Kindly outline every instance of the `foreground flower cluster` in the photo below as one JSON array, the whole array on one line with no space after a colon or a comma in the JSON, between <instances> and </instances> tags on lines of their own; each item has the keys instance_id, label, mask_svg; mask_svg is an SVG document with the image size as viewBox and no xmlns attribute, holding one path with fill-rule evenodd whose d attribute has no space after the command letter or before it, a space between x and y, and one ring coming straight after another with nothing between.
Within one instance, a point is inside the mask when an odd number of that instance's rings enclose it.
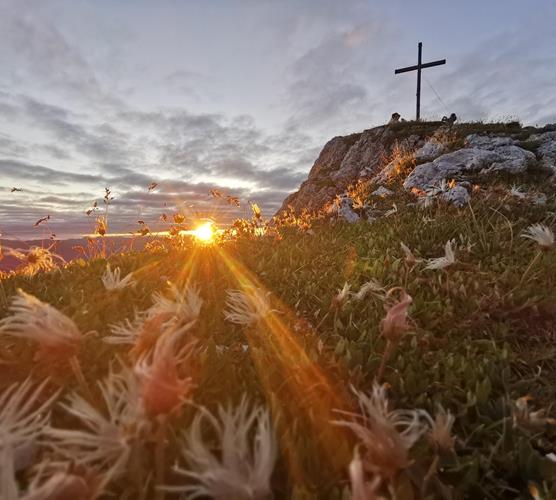
<instances>
[{"instance_id":1,"label":"foreground flower cluster","mask_svg":"<svg viewBox=\"0 0 556 500\"><path fill-rule=\"evenodd\" d=\"M84 337L74 322L57 309L20 290L12 300L10 314L0 324L0 334L31 341L36 348L36 359L42 362L65 362L72 366L82 390L66 392L49 379L37 386L30 378L5 390L0 398L0 442L4 500L39 498L41 494L60 499L72 494L85 499L98 498L121 480L141 481L148 467L154 469L154 490L159 497L177 492L196 497L252 499L270 498L273 492L271 481L278 454L278 445L269 410L249 403L245 396L236 406L220 406L215 414L195 404L195 359L201 352L192 330L204 306L197 289L189 286L182 289L171 283L166 293L154 293L152 306L136 315L135 319L113 327L111 336L105 338L106 343L128 346L128 360L115 361L107 377L95 387L85 381L80 366L79 355ZM453 417L448 413L448 424L443 427L423 410L390 410L385 388L375 383L370 394L354 391L362 412L338 413L340 417L330 424L349 428L359 443L355 449L350 469L354 498L362 498L358 492L380 487L411 463L408 454L415 443L427 432L440 447L448 446ZM269 294L255 288L230 291L224 316L228 321L250 328L260 328L265 319L277 312L272 308ZM407 330L407 309L412 299L401 289L401 300L389 306L382 326L384 336L395 345ZM164 456L177 419L186 408L193 412L193 419L176 443L182 454L182 463L168 472ZM386 293L376 282L370 282L352 296L359 301L372 292L385 301L394 291ZM14 474L32 465L32 480L23 492ZM71 427L57 425L50 418L50 412L67 415L76 424ZM149 465L137 460L139 456L148 458ZM359 467L363 467L363 473L352 474Z\"/></svg>"},{"instance_id":2,"label":"foreground flower cluster","mask_svg":"<svg viewBox=\"0 0 556 500\"><path fill-rule=\"evenodd\" d=\"M355 264L366 268L357 278L348 259L345 273L306 290L289 284L291 310L245 271L221 288L196 278L183 284L167 282L166 271L145 284L140 266L125 276L118 267L103 267L98 274L94 299L71 292L72 307L52 293L48 302L15 287L11 290L4 318L0 321L1 360L12 366L16 383L0 383L0 499L89 499L109 497L178 498L253 499L323 497L368 500L380 498L455 498L449 476L466 475L508 450L518 450L522 457L542 449L543 469L553 457L549 431L556 425L547 402L522 390L506 391L507 374L497 368L507 365L508 354L486 339L476 345L463 338L457 348L442 353L453 316L442 322L460 296L469 296L472 285L459 279L468 268L480 279L486 269L472 266L469 257L476 243L465 237L445 234L427 249L409 237L411 248L397 238L388 257ZM515 290L537 277L537 264L551 261L555 241L548 226L532 225L515 240L533 257L511 286ZM494 285L495 303L484 302L471 310L472 325L483 335L485 314L495 314L505 298ZM111 310L102 333L91 331L90 299ZM524 472L537 498L547 498L548 487L533 468ZM306 279L301 263L280 279ZM496 439L485 444L487 455L474 455L485 435ZM181 269L184 264L177 253L165 265ZM306 311L307 296L318 303L318 311ZM32 358L32 372L18 375ZM505 389L494 393L493 382Z\"/></svg>"}]
</instances>

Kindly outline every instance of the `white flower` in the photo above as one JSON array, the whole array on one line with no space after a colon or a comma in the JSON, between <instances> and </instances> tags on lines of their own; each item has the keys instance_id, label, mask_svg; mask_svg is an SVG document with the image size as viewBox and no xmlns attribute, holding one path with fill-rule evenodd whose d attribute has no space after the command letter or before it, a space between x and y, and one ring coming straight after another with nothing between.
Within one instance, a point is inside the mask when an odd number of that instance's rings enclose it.
<instances>
[{"instance_id":1,"label":"white flower","mask_svg":"<svg viewBox=\"0 0 556 500\"><path fill-rule=\"evenodd\" d=\"M61 405L69 414L81 421L85 429L66 429L47 427L45 431L45 444L65 460L106 473L106 482L125 473L132 449L142 438L149 428L149 423L145 417L139 396L139 389L135 376L126 369L117 375L111 372L105 382L99 384L107 414L106 416L80 396L74 393L68 397L68 404Z\"/></svg>"},{"instance_id":2,"label":"white flower","mask_svg":"<svg viewBox=\"0 0 556 500\"><path fill-rule=\"evenodd\" d=\"M32 456L36 450L36 441L49 421L48 408L58 395L58 391L45 401L41 402L40 397L49 381L48 379L33 389L31 378L27 378L23 383L10 385L0 396L0 448L9 446L13 453L16 469L22 468L32 460Z\"/></svg>"},{"instance_id":3,"label":"white flower","mask_svg":"<svg viewBox=\"0 0 556 500\"><path fill-rule=\"evenodd\" d=\"M510 195L515 197L519 199L524 199L527 197L527 193L524 192L520 186L512 185L510 191L509 190Z\"/></svg>"},{"instance_id":4,"label":"white flower","mask_svg":"<svg viewBox=\"0 0 556 500\"><path fill-rule=\"evenodd\" d=\"M195 320L199 317L203 302L196 287L192 286L187 286L184 290L180 290L176 285L169 283L170 293L170 298L158 293L153 294L154 303L148 311L149 318L160 315L168 315L175 323L187 323Z\"/></svg>"},{"instance_id":5,"label":"white flower","mask_svg":"<svg viewBox=\"0 0 556 500\"><path fill-rule=\"evenodd\" d=\"M353 294L354 299L358 301L363 300L369 293L383 300L384 296L384 288L376 279L372 279L362 285L357 293Z\"/></svg>"},{"instance_id":6,"label":"white flower","mask_svg":"<svg viewBox=\"0 0 556 500\"><path fill-rule=\"evenodd\" d=\"M455 255L452 246L452 240L448 240L445 245L445 255L441 257L437 258L428 259L428 263L425 267L425 269L432 270L444 269L452 265L456 262Z\"/></svg>"},{"instance_id":7,"label":"white flower","mask_svg":"<svg viewBox=\"0 0 556 500\"><path fill-rule=\"evenodd\" d=\"M227 308L224 312L225 319L233 323L246 326L254 324L263 319L274 311L271 307L269 298L270 292L265 293L260 289L252 287L244 290L228 290L226 304Z\"/></svg>"},{"instance_id":8,"label":"white flower","mask_svg":"<svg viewBox=\"0 0 556 500\"><path fill-rule=\"evenodd\" d=\"M521 233L521 237L533 240L543 249L549 249L553 247L555 242L554 234L550 228L543 224L538 223L530 226Z\"/></svg>"},{"instance_id":9,"label":"white flower","mask_svg":"<svg viewBox=\"0 0 556 500\"><path fill-rule=\"evenodd\" d=\"M136 281L133 277L133 273L130 273L121 280L121 271L119 267L116 267L112 272L110 265L111 264L107 264L106 270L101 279L104 286L106 290L110 291L117 290L121 290L127 287L136 285Z\"/></svg>"},{"instance_id":10,"label":"white flower","mask_svg":"<svg viewBox=\"0 0 556 500\"><path fill-rule=\"evenodd\" d=\"M182 293L174 285L170 285L172 298L167 298L158 293L153 295L154 303L147 311L136 314L133 321L127 319L122 323L111 326L111 335L104 338L104 341L110 344L125 344L133 346L132 352L137 358L150 352L163 332L172 331L173 336L180 337L191 328L199 316L203 301L200 297L196 288L188 286Z\"/></svg>"},{"instance_id":11,"label":"white flower","mask_svg":"<svg viewBox=\"0 0 556 500\"><path fill-rule=\"evenodd\" d=\"M361 415L345 412L339 412L351 418L347 420L339 420L334 423L348 428L358 437L365 451L363 458L365 469L386 478L391 478L400 470L409 466L410 462L408 452L421 436L427 431L430 418L424 410L389 410L385 388L375 382L371 394L367 395L358 391L354 391L358 399L361 411Z\"/></svg>"},{"instance_id":12,"label":"white flower","mask_svg":"<svg viewBox=\"0 0 556 500\"><path fill-rule=\"evenodd\" d=\"M190 498L207 497L218 500L233 499L257 500L271 497L270 479L273 471L277 455L277 447L271 424L269 412L260 407L251 408L244 397L235 409L219 407L217 417L203 409L196 415L186 435L182 453L189 467L185 469L178 468L178 472L194 480L197 484L171 487L166 489L191 494ZM209 442L203 435L202 426L204 422L211 428L210 435L215 434L219 451L214 453L214 444Z\"/></svg>"},{"instance_id":13,"label":"white flower","mask_svg":"<svg viewBox=\"0 0 556 500\"><path fill-rule=\"evenodd\" d=\"M73 357L78 351L82 336L78 328L71 319L50 305L41 301L35 297L19 289L17 294L13 299L9 310L11 314L0 321L0 334L31 340L38 344L38 350L34 358L53 363Z\"/></svg>"}]
</instances>

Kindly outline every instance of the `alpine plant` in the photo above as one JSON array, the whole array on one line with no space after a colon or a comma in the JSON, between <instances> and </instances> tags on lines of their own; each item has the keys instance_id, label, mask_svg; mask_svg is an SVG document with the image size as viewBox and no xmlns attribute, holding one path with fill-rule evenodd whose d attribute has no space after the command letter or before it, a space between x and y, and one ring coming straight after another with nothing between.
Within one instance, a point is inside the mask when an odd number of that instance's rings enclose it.
<instances>
[{"instance_id":1,"label":"alpine plant","mask_svg":"<svg viewBox=\"0 0 556 500\"><path fill-rule=\"evenodd\" d=\"M131 286L135 286L136 282L133 276L133 273L130 273L122 279L121 276L121 271L119 267L116 267L113 271L108 263L106 269L101 279L105 289L108 291L112 291L121 290Z\"/></svg>"},{"instance_id":2,"label":"alpine plant","mask_svg":"<svg viewBox=\"0 0 556 500\"><path fill-rule=\"evenodd\" d=\"M10 315L0 321L0 335L6 335L31 341L36 344L37 348L35 355L35 360L51 364L57 364L64 361L68 361L77 354L83 337L73 320L52 306L19 289L17 293L13 299L9 311Z\"/></svg>"},{"instance_id":3,"label":"alpine plant","mask_svg":"<svg viewBox=\"0 0 556 500\"><path fill-rule=\"evenodd\" d=\"M105 381L98 384L107 414L102 413L89 402L77 394L72 394L67 398L67 402L61 405L66 412L81 422L82 429L66 429L50 427L45 428L45 445L65 461L69 461L75 464L103 475L105 483L117 478L126 472L132 451L138 451L150 429L150 423L145 416L139 395L139 388L134 375L124 368L119 374L111 372Z\"/></svg>"},{"instance_id":4,"label":"alpine plant","mask_svg":"<svg viewBox=\"0 0 556 500\"><path fill-rule=\"evenodd\" d=\"M258 288L248 288L244 291L238 290L228 290L226 304L227 308L224 312L225 319L233 323L245 326L251 326L261 321L275 310L271 309L270 298L270 292L264 292Z\"/></svg>"},{"instance_id":5,"label":"alpine plant","mask_svg":"<svg viewBox=\"0 0 556 500\"><path fill-rule=\"evenodd\" d=\"M29 377L23 383L10 385L0 396L0 448L10 448L13 458L15 471L23 468L31 462L38 447L38 440L49 421L49 408L59 393L55 393L49 397L45 397L45 389L49 382L48 378L35 388Z\"/></svg>"},{"instance_id":6,"label":"alpine plant","mask_svg":"<svg viewBox=\"0 0 556 500\"><path fill-rule=\"evenodd\" d=\"M170 487L166 489L188 494L188 498L208 497L218 500L260 500L273 497L270 482L277 455L277 446L272 428L269 412L261 407L250 407L245 396L236 408L224 408L220 406L216 417L204 408L197 413L183 441L182 453L188 465L184 468L177 468L176 472L189 478L194 483L182 486ZM210 429L210 435L216 435L216 443L210 442L203 433L204 424Z\"/></svg>"},{"instance_id":7,"label":"alpine plant","mask_svg":"<svg viewBox=\"0 0 556 500\"><path fill-rule=\"evenodd\" d=\"M533 224L527 228L521 233L521 237L534 241L541 249L546 250L553 248L555 244L555 240L553 231L547 226L543 224Z\"/></svg>"},{"instance_id":8,"label":"alpine plant","mask_svg":"<svg viewBox=\"0 0 556 500\"><path fill-rule=\"evenodd\" d=\"M445 255L441 257L436 258L428 259L425 269L431 270L435 270L444 269L452 265L456 262L455 255L452 246L452 240L448 240L445 245Z\"/></svg>"},{"instance_id":9,"label":"alpine plant","mask_svg":"<svg viewBox=\"0 0 556 500\"><path fill-rule=\"evenodd\" d=\"M137 363L135 370L139 380L140 390L143 406L147 415L153 417L160 415L169 415L179 413L182 406L190 397L195 386L192 376L180 376L180 368L188 371L195 351L195 340L189 343L177 353L174 338L170 335L165 335L159 339L154 350L151 355L144 358Z\"/></svg>"},{"instance_id":10,"label":"alpine plant","mask_svg":"<svg viewBox=\"0 0 556 500\"><path fill-rule=\"evenodd\" d=\"M370 394L354 391L360 407L360 415L348 412L338 412L347 418L334 422L338 425L346 427L352 431L358 439L361 447L361 457L365 469L385 479L392 479L397 473L410 465L409 451L413 446L429 428L428 423L430 417L425 410L390 410L385 387L375 382Z\"/></svg>"},{"instance_id":11,"label":"alpine plant","mask_svg":"<svg viewBox=\"0 0 556 500\"><path fill-rule=\"evenodd\" d=\"M131 346L130 354L133 359L137 360L150 353L163 333L170 332L175 336L181 336L192 327L199 317L203 301L195 287L187 287L182 292L174 285L170 285L170 298L158 293L153 295L154 303L149 309L136 315L132 322L128 318L124 322L111 327L111 335L104 338L105 342L112 344L122 344Z\"/></svg>"}]
</instances>

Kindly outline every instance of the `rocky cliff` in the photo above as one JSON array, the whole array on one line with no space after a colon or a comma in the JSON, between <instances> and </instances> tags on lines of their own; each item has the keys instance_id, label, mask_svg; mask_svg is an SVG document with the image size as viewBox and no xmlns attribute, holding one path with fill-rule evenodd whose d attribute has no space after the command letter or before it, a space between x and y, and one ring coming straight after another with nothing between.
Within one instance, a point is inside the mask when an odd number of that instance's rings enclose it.
<instances>
[{"instance_id":1,"label":"rocky cliff","mask_svg":"<svg viewBox=\"0 0 556 500\"><path fill-rule=\"evenodd\" d=\"M469 123L446 125L440 122L402 122L373 128L357 134L335 137L326 144L310 171L308 178L296 192L287 197L280 211L288 209L318 211L334 200L345 195L347 189L360 181L365 181L383 189L397 182L406 190L417 194L438 191L446 201L461 205L467 202L471 185L470 181L478 176L489 176L502 173L506 176L520 175L529 172L544 172L546 179L556 180L556 125L549 125L543 128L523 127L518 122L485 124L481 123Z\"/></svg>"}]
</instances>

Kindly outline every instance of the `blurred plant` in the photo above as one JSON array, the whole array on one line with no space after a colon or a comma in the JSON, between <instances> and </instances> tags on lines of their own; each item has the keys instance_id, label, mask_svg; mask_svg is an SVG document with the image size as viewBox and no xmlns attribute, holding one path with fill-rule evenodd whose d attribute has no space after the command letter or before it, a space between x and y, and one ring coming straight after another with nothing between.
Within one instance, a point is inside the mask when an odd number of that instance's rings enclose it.
<instances>
[{"instance_id":1,"label":"blurred plant","mask_svg":"<svg viewBox=\"0 0 556 500\"><path fill-rule=\"evenodd\" d=\"M9 311L11 315L7 316L0 321L0 335L7 335L18 338L31 340L36 343L38 347L34 359L43 362L48 365L68 361L77 354L83 337L74 321L52 306L19 289L17 293L13 298Z\"/></svg>"},{"instance_id":2,"label":"blurred plant","mask_svg":"<svg viewBox=\"0 0 556 500\"><path fill-rule=\"evenodd\" d=\"M29 465L38 448L37 441L49 421L50 416L47 411L60 392L56 392L45 398L45 389L50 381L47 379L33 389L31 378L27 378L23 383L11 385L0 394L0 449L9 448L13 462L13 466L16 471ZM3 464L0 460L0 470Z\"/></svg>"},{"instance_id":3,"label":"blurred plant","mask_svg":"<svg viewBox=\"0 0 556 500\"><path fill-rule=\"evenodd\" d=\"M270 298L270 292L264 292L258 288L251 287L244 290L228 290L226 304L227 308L224 312L225 319L233 323L246 326L250 326L262 320L268 315L275 311L271 307Z\"/></svg>"},{"instance_id":4,"label":"blurred plant","mask_svg":"<svg viewBox=\"0 0 556 500\"><path fill-rule=\"evenodd\" d=\"M49 427L45 429L44 444L61 458L95 472L102 476L102 488L111 481L127 473L132 477L139 482L143 480L142 471L132 469L136 461L130 460L133 453L140 453L151 427L150 421L146 418L139 393L139 386L133 374L125 368L119 373L110 372L105 381L98 383L107 415L103 415L96 407L75 392L67 397L67 404L60 404L64 410L82 423L84 429L68 429Z\"/></svg>"},{"instance_id":5,"label":"blurred plant","mask_svg":"<svg viewBox=\"0 0 556 500\"><path fill-rule=\"evenodd\" d=\"M395 292L401 291L401 300L385 304L386 316L380 323L380 330L382 335L386 340L386 346L382 358L381 364L376 377L379 382L382 379L387 363L400 341L412 327L409 321L408 309L412 302L412 297L402 288L396 287L389 290L386 295L386 300L390 299Z\"/></svg>"},{"instance_id":6,"label":"blurred plant","mask_svg":"<svg viewBox=\"0 0 556 500\"><path fill-rule=\"evenodd\" d=\"M202 408L196 415L187 432L182 447L182 453L188 468L176 468L177 472L195 481L196 484L180 486L167 487L168 490L189 494L191 498L208 497L217 500L262 500L273 496L270 482L277 455L277 446L272 429L269 411L259 407L251 407L244 396L236 408L219 406L217 416L212 415L208 410ZM215 435L219 454L214 453L214 445L204 437L202 427L205 422Z\"/></svg>"}]
</instances>

